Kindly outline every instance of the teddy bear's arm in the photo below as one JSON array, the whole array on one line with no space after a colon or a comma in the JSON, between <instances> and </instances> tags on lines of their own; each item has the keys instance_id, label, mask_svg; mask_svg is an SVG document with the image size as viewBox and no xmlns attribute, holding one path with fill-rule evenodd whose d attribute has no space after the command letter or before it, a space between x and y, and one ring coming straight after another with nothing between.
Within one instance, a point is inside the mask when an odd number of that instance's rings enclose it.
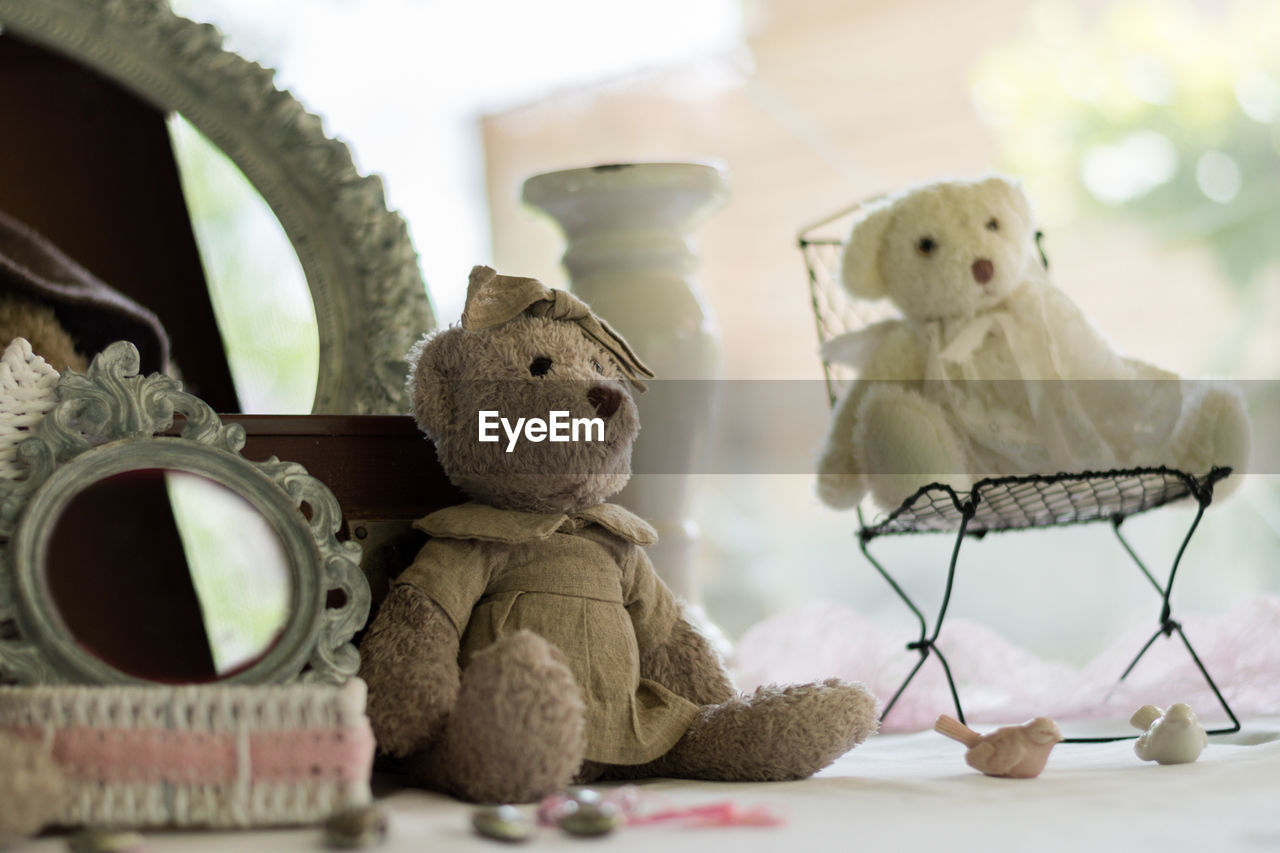
<instances>
[{"instance_id":1,"label":"teddy bear's arm","mask_svg":"<svg viewBox=\"0 0 1280 853\"><path fill-rule=\"evenodd\" d=\"M458 663L459 633L441 607L410 584L398 584L393 587L360 645L361 659L360 676L368 685L368 716L380 750L392 756L403 757L425 745L438 736L456 699L460 680Z\"/></svg>"},{"instance_id":2,"label":"teddy bear's arm","mask_svg":"<svg viewBox=\"0 0 1280 853\"><path fill-rule=\"evenodd\" d=\"M473 540L436 539L426 542L412 565L400 575L360 644L361 662L360 675L368 685L368 715L381 751L401 757L420 748L438 736L456 700L460 682L459 654L461 630L488 583L491 567L484 550Z\"/></svg>"},{"instance_id":3,"label":"teddy bear's arm","mask_svg":"<svg viewBox=\"0 0 1280 853\"><path fill-rule=\"evenodd\" d=\"M656 573L643 549L635 546L625 573L627 610L631 616L640 653L640 675L699 705L718 704L732 698L736 693L719 657L707 639L688 619L681 604Z\"/></svg>"},{"instance_id":4,"label":"teddy bear's arm","mask_svg":"<svg viewBox=\"0 0 1280 853\"><path fill-rule=\"evenodd\" d=\"M877 383L888 382L913 387L924 378L925 354L916 337L906 325L900 325L888 331L836 408L818 465L818 495L825 503L836 508L850 508L860 501L866 489L856 458L852 439L860 405L868 389Z\"/></svg>"}]
</instances>

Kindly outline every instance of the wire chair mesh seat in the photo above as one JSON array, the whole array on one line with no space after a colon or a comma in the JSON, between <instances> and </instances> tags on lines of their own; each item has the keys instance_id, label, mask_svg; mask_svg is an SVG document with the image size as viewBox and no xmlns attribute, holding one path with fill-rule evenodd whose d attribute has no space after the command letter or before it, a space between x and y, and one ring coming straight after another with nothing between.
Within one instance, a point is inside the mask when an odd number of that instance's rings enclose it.
<instances>
[{"instance_id":1,"label":"wire chair mesh seat","mask_svg":"<svg viewBox=\"0 0 1280 853\"><path fill-rule=\"evenodd\" d=\"M1215 483L1228 473L1228 469L1214 469L1209 478L1198 479L1188 473L1162 467L982 479L965 496L940 483L922 487L891 514L873 520L862 535L872 538L885 535L956 531L965 522L970 536L1010 530L1079 524L1127 518L1188 497L1194 497L1206 488L1208 479Z\"/></svg>"},{"instance_id":2,"label":"wire chair mesh seat","mask_svg":"<svg viewBox=\"0 0 1280 853\"><path fill-rule=\"evenodd\" d=\"M1230 474L1230 468L1215 468L1200 476L1164 466L1100 471L1063 472L1041 475L994 477L980 480L965 493L940 482L923 486L907 497L899 507L868 522L859 506L857 538L861 552L915 616L919 626L919 635L905 646L920 657L880 715L885 719L929 657L936 657L942 666L958 719L965 719L958 688L938 641L955 582L957 564L963 541L998 532L1108 522L1121 546L1161 598L1158 627L1117 680L1124 681L1159 637L1177 635L1231 722L1229 726L1208 730L1212 734L1239 732L1240 723L1171 612L1170 595L1183 554L1213 496L1214 485ZM809 293L819 343L892 315L890 306L859 304L840 287L838 271L843 239L862 205L854 205L803 230L797 239L807 268ZM955 537L940 608L931 626L923 612L870 550L871 541L883 536L950 533ZM1125 519L1189 498L1195 501L1197 509L1163 582L1146 566L1122 533ZM833 408L855 375L850 368L823 360L822 365L829 402ZM1067 742L1094 742L1130 739L1137 735L1109 737L1071 737Z\"/></svg>"}]
</instances>

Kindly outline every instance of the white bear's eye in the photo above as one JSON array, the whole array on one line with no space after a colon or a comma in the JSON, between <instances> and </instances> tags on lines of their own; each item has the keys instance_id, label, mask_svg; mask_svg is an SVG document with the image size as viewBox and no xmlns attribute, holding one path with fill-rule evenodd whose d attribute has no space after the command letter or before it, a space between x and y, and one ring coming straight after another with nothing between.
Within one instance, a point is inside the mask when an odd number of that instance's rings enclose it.
<instances>
[{"instance_id":1,"label":"white bear's eye","mask_svg":"<svg viewBox=\"0 0 1280 853\"><path fill-rule=\"evenodd\" d=\"M990 231L997 231L999 228L999 220L995 217L991 217L985 225L986 229Z\"/></svg>"},{"instance_id":2,"label":"white bear's eye","mask_svg":"<svg viewBox=\"0 0 1280 853\"><path fill-rule=\"evenodd\" d=\"M529 366L529 372L534 376L543 376L547 374L552 367L553 361L549 357L541 356L533 359Z\"/></svg>"},{"instance_id":3,"label":"white bear's eye","mask_svg":"<svg viewBox=\"0 0 1280 853\"><path fill-rule=\"evenodd\" d=\"M916 249L921 255L928 256L934 251L937 246L936 240L929 236L923 236L916 242Z\"/></svg>"},{"instance_id":4,"label":"white bear's eye","mask_svg":"<svg viewBox=\"0 0 1280 853\"><path fill-rule=\"evenodd\" d=\"M597 373L602 375L604 374L604 370L603 366L598 360L593 358L591 362L593 368Z\"/></svg>"}]
</instances>

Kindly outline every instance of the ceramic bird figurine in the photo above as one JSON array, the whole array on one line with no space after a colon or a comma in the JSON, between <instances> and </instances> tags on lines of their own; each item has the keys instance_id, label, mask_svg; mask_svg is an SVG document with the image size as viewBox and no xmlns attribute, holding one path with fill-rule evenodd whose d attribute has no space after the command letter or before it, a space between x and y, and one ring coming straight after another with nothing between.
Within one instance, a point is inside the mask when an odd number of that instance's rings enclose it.
<instances>
[{"instance_id":1,"label":"ceramic bird figurine","mask_svg":"<svg viewBox=\"0 0 1280 853\"><path fill-rule=\"evenodd\" d=\"M1196 760L1208 743L1208 737L1192 709L1186 703L1175 703L1166 712L1153 705L1146 705L1136 711L1130 719L1131 725L1144 731L1135 744L1134 750L1139 759L1165 764L1189 763Z\"/></svg>"},{"instance_id":2,"label":"ceramic bird figurine","mask_svg":"<svg viewBox=\"0 0 1280 853\"><path fill-rule=\"evenodd\" d=\"M1063 738L1054 721L1044 717L1038 717L1021 725L1003 727L983 736L949 715L940 715L934 725L936 731L969 747L964 758L970 766L986 775L1014 778L1032 778L1038 776L1046 764L1050 751Z\"/></svg>"}]
</instances>

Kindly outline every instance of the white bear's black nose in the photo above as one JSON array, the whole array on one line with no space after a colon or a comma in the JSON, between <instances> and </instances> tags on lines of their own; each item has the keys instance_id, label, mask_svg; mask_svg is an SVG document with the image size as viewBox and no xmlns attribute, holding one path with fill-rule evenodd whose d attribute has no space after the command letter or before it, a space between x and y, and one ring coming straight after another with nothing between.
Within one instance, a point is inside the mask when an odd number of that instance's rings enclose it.
<instances>
[{"instance_id":1,"label":"white bear's black nose","mask_svg":"<svg viewBox=\"0 0 1280 853\"><path fill-rule=\"evenodd\" d=\"M587 394L587 398L600 416L604 418L609 418L618 410L622 401L622 394L616 389L601 385L591 387Z\"/></svg>"},{"instance_id":2,"label":"white bear's black nose","mask_svg":"<svg viewBox=\"0 0 1280 853\"><path fill-rule=\"evenodd\" d=\"M979 258L973 262L971 269L974 279L980 284L984 285L990 281L994 274L994 265L989 259L983 258Z\"/></svg>"}]
</instances>

